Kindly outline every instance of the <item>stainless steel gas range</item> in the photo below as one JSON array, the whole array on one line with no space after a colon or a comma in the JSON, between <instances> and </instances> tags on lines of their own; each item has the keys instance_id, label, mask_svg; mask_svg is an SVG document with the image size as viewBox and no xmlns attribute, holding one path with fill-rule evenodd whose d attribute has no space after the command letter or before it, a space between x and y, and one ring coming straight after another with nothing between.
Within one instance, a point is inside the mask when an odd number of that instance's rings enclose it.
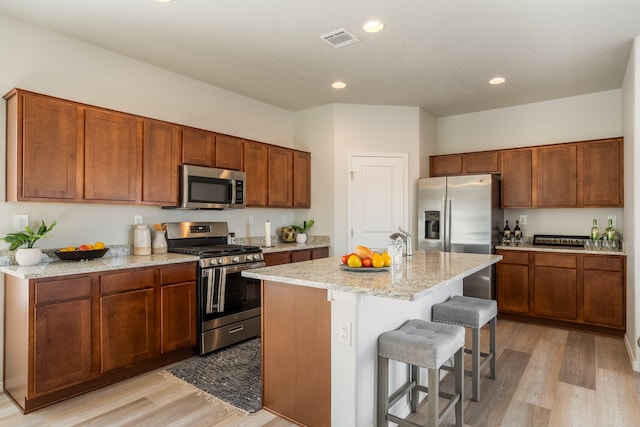
<instances>
[{"instance_id":1,"label":"stainless steel gas range","mask_svg":"<svg viewBox=\"0 0 640 427\"><path fill-rule=\"evenodd\" d=\"M196 255L200 257L197 282L198 352L202 355L223 347L260 335L261 292L259 280L242 277L241 271L265 266L260 246L251 246L227 244L228 226L227 222L181 222L167 224L167 240L169 252Z\"/></svg>"}]
</instances>

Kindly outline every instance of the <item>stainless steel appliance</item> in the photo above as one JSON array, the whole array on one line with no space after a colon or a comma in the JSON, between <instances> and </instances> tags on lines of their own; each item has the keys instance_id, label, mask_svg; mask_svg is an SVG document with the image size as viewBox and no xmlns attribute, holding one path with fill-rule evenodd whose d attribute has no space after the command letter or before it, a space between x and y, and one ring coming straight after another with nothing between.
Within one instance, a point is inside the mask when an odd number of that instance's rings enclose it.
<instances>
[{"instance_id":1,"label":"stainless steel appliance","mask_svg":"<svg viewBox=\"0 0 640 427\"><path fill-rule=\"evenodd\" d=\"M496 175L481 175L423 178L418 180L419 231L418 242L418 250L438 250L448 252L456 252L489 254L494 252L494 247L499 241L504 219L503 212L500 206L500 178ZM464 279L464 295L493 299L495 295L495 266L491 266Z\"/></svg>"},{"instance_id":2,"label":"stainless steel appliance","mask_svg":"<svg viewBox=\"0 0 640 427\"><path fill-rule=\"evenodd\" d=\"M221 210L245 208L245 189L246 173L239 171L188 165L180 165L179 198L179 206L166 206L165 208L200 209L210 209Z\"/></svg>"},{"instance_id":3,"label":"stainless steel appliance","mask_svg":"<svg viewBox=\"0 0 640 427\"><path fill-rule=\"evenodd\" d=\"M259 280L242 277L241 271L265 266L261 248L257 246L231 245L227 244L228 226L227 222L180 222L167 224L167 243L169 252L196 255L200 257L197 279L197 316L198 352L202 355L223 347L260 335L261 292Z\"/></svg>"}]
</instances>

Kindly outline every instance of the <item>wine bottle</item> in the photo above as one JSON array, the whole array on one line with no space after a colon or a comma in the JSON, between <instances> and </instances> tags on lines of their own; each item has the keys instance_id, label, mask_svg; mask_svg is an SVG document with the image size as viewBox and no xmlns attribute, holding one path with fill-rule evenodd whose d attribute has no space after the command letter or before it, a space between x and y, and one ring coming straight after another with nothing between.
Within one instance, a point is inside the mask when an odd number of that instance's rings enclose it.
<instances>
[{"instance_id":1,"label":"wine bottle","mask_svg":"<svg viewBox=\"0 0 640 427\"><path fill-rule=\"evenodd\" d=\"M608 219L608 225L606 231L606 237L608 241L614 241L616 238L616 232L614 228L613 229L612 219Z\"/></svg>"},{"instance_id":2,"label":"wine bottle","mask_svg":"<svg viewBox=\"0 0 640 427\"><path fill-rule=\"evenodd\" d=\"M508 220L507 220L503 231L503 235L504 239L508 241L510 239L511 235L511 231L508 224Z\"/></svg>"},{"instance_id":3,"label":"wine bottle","mask_svg":"<svg viewBox=\"0 0 640 427\"><path fill-rule=\"evenodd\" d=\"M593 225L591 229L591 240L598 240L598 239L600 235L600 231L597 224L597 219L594 218L593 221Z\"/></svg>"},{"instance_id":4,"label":"wine bottle","mask_svg":"<svg viewBox=\"0 0 640 427\"><path fill-rule=\"evenodd\" d=\"M522 235L522 233L519 224L519 220L516 220L516 224L514 228L514 238L518 241L521 239Z\"/></svg>"}]
</instances>

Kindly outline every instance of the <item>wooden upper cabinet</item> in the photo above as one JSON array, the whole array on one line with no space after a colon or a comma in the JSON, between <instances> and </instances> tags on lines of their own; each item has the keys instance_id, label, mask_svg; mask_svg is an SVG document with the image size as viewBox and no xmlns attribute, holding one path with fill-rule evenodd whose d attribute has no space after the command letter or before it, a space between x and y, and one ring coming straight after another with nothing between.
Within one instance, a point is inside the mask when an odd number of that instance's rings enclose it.
<instances>
[{"instance_id":1,"label":"wooden upper cabinet","mask_svg":"<svg viewBox=\"0 0 640 427\"><path fill-rule=\"evenodd\" d=\"M268 167L269 166L268 145L252 141L244 141L244 168L246 175L245 192L246 205L252 207L263 207L268 205Z\"/></svg>"},{"instance_id":2,"label":"wooden upper cabinet","mask_svg":"<svg viewBox=\"0 0 640 427\"><path fill-rule=\"evenodd\" d=\"M496 174L500 173L500 151L486 151L482 152L463 153L463 174Z\"/></svg>"},{"instance_id":3,"label":"wooden upper cabinet","mask_svg":"<svg viewBox=\"0 0 640 427\"><path fill-rule=\"evenodd\" d=\"M622 138L609 139L585 142L580 147L581 151L580 156L582 160L577 164L582 167L582 185L583 207L623 207L623 143Z\"/></svg>"},{"instance_id":4,"label":"wooden upper cabinet","mask_svg":"<svg viewBox=\"0 0 640 427\"><path fill-rule=\"evenodd\" d=\"M452 154L450 155L430 156L430 176L432 177L452 175L461 175L463 170L462 163L462 154Z\"/></svg>"},{"instance_id":5,"label":"wooden upper cabinet","mask_svg":"<svg viewBox=\"0 0 640 427\"><path fill-rule=\"evenodd\" d=\"M143 157L142 201L158 204L176 205L178 198L179 167L181 159L181 135L179 126L167 123L151 120L144 120Z\"/></svg>"},{"instance_id":6,"label":"wooden upper cabinet","mask_svg":"<svg viewBox=\"0 0 640 427\"><path fill-rule=\"evenodd\" d=\"M502 181L502 205L504 208L533 207L532 192L532 184L533 154L532 149L521 149L519 150L507 150L502 153L501 165Z\"/></svg>"},{"instance_id":7,"label":"wooden upper cabinet","mask_svg":"<svg viewBox=\"0 0 640 427\"><path fill-rule=\"evenodd\" d=\"M85 160L84 164L85 188L85 199L96 201L121 201L134 202L139 199L138 192L140 177L139 173L141 161L142 143L142 123L134 116L103 110L87 109L85 115Z\"/></svg>"},{"instance_id":8,"label":"wooden upper cabinet","mask_svg":"<svg viewBox=\"0 0 640 427\"><path fill-rule=\"evenodd\" d=\"M269 146L268 205L274 207L291 207L293 204L293 155L292 150L285 148L274 146Z\"/></svg>"},{"instance_id":9,"label":"wooden upper cabinet","mask_svg":"<svg viewBox=\"0 0 640 427\"><path fill-rule=\"evenodd\" d=\"M553 146L536 148L535 151L536 155L537 207L574 207L578 206L577 191L577 144L561 144Z\"/></svg>"},{"instance_id":10,"label":"wooden upper cabinet","mask_svg":"<svg viewBox=\"0 0 640 427\"><path fill-rule=\"evenodd\" d=\"M7 201L52 199L70 201L82 199L82 172L81 165L83 142L82 109L75 104L57 99L21 91L12 91L7 97Z\"/></svg>"},{"instance_id":11,"label":"wooden upper cabinet","mask_svg":"<svg viewBox=\"0 0 640 427\"><path fill-rule=\"evenodd\" d=\"M215 134L212 132L192 128L182 127L182 163L192 165L207 167L215 167Z\"/></svg>"},{"instance_id":12,"label":"wooden upper cabinet","mask_svg":"<svg viewBox=\"0 0 640 427\"><path fill-rule=\"evenodd\" d=\"M310 208L311 204L310 195L311 195L310 184L311 154L307 152L293 151L293 206L296 208Z\"/></svg>"},{"instance_id":13,"label":"wooden upper cabinet","mask_svg":"<svg viewBox=\"0 0 640 427\"><path fill-rule=\"evenodd\" d=\"M215 150L215 167L225 169L238 170L242 170L243 152L243 140L235 137L224 135L220 135L216 135Z\"/></svg>"}]
</instances>

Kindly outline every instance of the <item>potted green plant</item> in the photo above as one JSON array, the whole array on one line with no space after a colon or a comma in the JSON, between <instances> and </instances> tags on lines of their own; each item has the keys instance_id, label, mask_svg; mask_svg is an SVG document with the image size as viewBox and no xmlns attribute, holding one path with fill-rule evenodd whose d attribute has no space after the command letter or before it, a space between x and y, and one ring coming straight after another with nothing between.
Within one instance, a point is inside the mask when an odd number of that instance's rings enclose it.
<instances>
[{"instance_id":1,"label":"potted green plant","mask_svg":"<svg viewBox=\"0 0 640 427\"><path fill-rule=\"evenodd\" d=\"M314 225L314 221L315 220L311 219L307 221L304 221L302 226L292 225L291 226L296 232L296 242L299 243L305 243L307 239L307 236L306 231Z\"/></svg>"},{"instance_id":2,"label":"potted green plant","mask_svg":"<svg viewBox=\"0 0 640 427\"><path fill-rule=\"evenodd\" d=\"M21 265L33 265L38 264L42 255L41 249L32 247L41 238L46 238L48 233L54 228L57 223L55 220L48 227L43 220L40 226L35 232L26 224L24 231L9 233L0 239L10 244L9 249L12 251L17 249L15 256L16 261ZM26 245L26 249L22 247Z\"/></svg>"}]
</instances>

